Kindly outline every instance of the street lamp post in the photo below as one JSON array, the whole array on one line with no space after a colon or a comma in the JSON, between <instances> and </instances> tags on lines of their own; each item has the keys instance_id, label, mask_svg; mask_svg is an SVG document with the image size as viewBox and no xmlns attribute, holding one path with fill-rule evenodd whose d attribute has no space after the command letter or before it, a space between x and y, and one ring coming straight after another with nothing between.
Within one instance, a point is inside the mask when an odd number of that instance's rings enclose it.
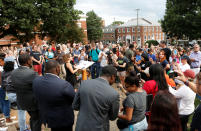
<instances>
[{"instance_id":1,"label":"street lamp post","mask_svg":"<svg viewBox=\"0 0 201 131\"><path fill-rule=\"evenodd\" d=\"M139 46L138 33L138 25L139 27L138 22L138 13L140 9L136 9L137 13L137 45Z\"/></svg>"}]
</instances>

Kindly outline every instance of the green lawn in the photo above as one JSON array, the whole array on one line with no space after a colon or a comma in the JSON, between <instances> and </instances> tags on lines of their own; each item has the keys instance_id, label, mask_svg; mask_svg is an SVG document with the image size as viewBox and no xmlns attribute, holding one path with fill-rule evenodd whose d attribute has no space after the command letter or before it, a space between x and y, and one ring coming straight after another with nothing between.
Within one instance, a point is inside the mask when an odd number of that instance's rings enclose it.
<instances>
[{"instance_id":1,"label":"green lawn","mask_svg":"<svg viewBox=\"0 0 201 131\"><path fill-rule=\"evenodd\" d=\"M191 115L188 122L188 131L190 131L190 123L191 125L193 115ZM201 102L197 97L195 100L195 109L200 103L201 105Z\"/></svg>"}]
</instances>

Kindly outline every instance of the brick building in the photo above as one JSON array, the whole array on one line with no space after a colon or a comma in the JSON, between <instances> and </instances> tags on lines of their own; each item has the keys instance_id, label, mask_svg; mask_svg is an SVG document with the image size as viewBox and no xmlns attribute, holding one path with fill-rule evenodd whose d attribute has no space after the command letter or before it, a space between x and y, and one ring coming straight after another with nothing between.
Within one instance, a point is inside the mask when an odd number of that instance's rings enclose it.
<instances>
[{"instance_id":1,"label":"brick building","mask_svg":"<svg viewBox=\"0 0 201 131\"><path fill-rule=\"evenodd\" d=\"M117 38L116 39L118 43L122 43L126 44L133 43L138 41L139 46L140 45L142 45L148 40L156 40L158 41L165 40L165 33L162 32L162 29L159 23L154 23L154 24L147 20L143 18L139 18L138 21L138 28L137 25L137 19L132 19L128 21L128 22L121 25L116 28L116 33Z\"/></svg>"},{"instance_id":2,"label":"brick building","mask_svg":"<svg viewBox=\"0 0 201 131\"><path fill-rule=\"evenodd\" d=\"M117 26L114 26L110 25L108 26L103 28L103 35L101 40L105 43L116 43L116 33L115 33Z\"/></svg>"},{"instance_id":3,"label":"brick building","mask_svg":"<svg viewBox=\"0 0 201 131\"><path fill-rule=\"evenodd\" d=\"M87 25L86 20L87 16L83 15L80 15L81 18L77 21L77 25L84 30L85 38L84 39L84 43L88 43L87 30Z\"/></svg>"}]
</instances>

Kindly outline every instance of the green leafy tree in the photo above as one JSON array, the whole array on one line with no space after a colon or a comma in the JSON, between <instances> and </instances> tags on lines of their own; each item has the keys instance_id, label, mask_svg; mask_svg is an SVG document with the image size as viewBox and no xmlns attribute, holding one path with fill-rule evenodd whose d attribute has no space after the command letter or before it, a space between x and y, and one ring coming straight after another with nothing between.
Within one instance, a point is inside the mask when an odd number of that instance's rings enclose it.
<instances>
[{"instance_id":1,"label":"green leafy tree","mask_svg":"<svg viewBox=\"0 0 201 131\"><path fill-rule=\"evenodd\" d=\"M152 45L156 46L159 45L158 41L154 40L148 40L144 43L148 43L150 48L151 46Z\"/></svg>"},{"instance_id":2,"label":"green leafy tree","mask_svg":"<svg viewBox=\"0 0 201 131\"><path fill-rule=\"evenodd\" d=\"M0 38L1 38L5 36L11 35L20 40L21 41L27 41L35 37L33 32L35 27L38 23L39 16L37 12L38 12L36 7L35 4L35 0L27 0L29 1L21 0L1 0L0 5L0 33L1 31Z\"/></svg>"},{"instance_id":3,"label":"green leafy tree","mask_svg":"<svg viewBox=\"0 0 201 131\"><path fill-rule=\"evenodd\" d=\"M102 32L103 34L102 29L102 19L96 15L97 14L93 11L91 11L87 13L87 28L88 40L93 41L97 41L101 39L102 37Z\"/></svg>"},{"instance_id":4,"label":"green leafy tree","mask_svg":"<svg viewBox=\"0 0 201 131\"><path fill-rule=\"evenodd\" d=\"M67 42L68 38L72 38L72 36L70 32L69 34L69 31L73 32L72 34L77 33L80 31L82 30L77 28L76 22L79 18L79 14L83 13L82 12L74 9L75 0L20 0L1 0L0 3L0 33L1 31L0 38L1 38L8 35L11 35L18 39L22 42L28 41L34 38L36 34L43 39L43 37L48 36L50 39L50 41L61 42Z\"/></svg>"},{"instance_id":5,"label":"green leafy tree","mask_svg":"<svg viewBox=\"0 0 201 131\"><path fill-rule=\"evenodd\" d=\"M48 36L50 37L52 41L61 42L65 42L70 38L72 41L72 34L78 33L78 28L76 24L75 24L77 19L79 19L79 14L83 13L79 11L74 9L73 7L75 3L75 0L38 0L38 7L41 20L42 24L39 25L40 36L45 37L43 36Z\"/></svg>"},{"instance_id":6,"label":"green leafy tree","mask_svg":"<svg viewBox=\"0 0 201 131\"><path fill-rule=\"evenodd\" d=\"M201 37L201 29L200 31L201 25L201 21L200 23L201 15L201 1L199 0L184 0L186 1L178 0L167 0L166 5L166 10L164 18L161 21L162 27L164 32L166 32L168 36L177 38L178 39L188 38L191 39L197 39Z\"/></svg>"},{"instance_id":7,"label":"green leafy tree","mask_svg":"<svg viewBox=\"0 0 201 131\"><path fill-rule=\"evenodd\" d=\"M112 26L124 24L124 22L120 21L115 21L111 24Z\"/></svg>"}]
</instances>

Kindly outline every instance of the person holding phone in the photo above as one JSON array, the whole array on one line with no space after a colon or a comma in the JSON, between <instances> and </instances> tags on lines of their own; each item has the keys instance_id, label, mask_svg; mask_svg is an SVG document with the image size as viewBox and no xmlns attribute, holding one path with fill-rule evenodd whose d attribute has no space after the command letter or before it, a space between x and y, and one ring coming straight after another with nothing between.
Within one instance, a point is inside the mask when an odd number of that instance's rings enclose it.
<instances>
[{"instance_id":1,"label":"person holding phone","mask_svg":"<svg viewBox=\"0 0 201 131\"><path fill-rule=\"evenodd\" d=\"M145 115L146 107L146 97L147 95L145 91L141 88L140 87L140 80L136 75L134 72L130 72L129 77L128 75L125 79L125 89L127 90L128 94L128 95L124 101L123 102L123 108L120 110L123 111L123 114L119 114L118 117L119 119L117 123L118 127L121 128L120 131L128 131L132 130L137 131L142 130L146 130L148 125L147 122ZM127 126L122 127L121 123L119 122L123 120L127 121Z\"/></svg>"}]
</instances>

